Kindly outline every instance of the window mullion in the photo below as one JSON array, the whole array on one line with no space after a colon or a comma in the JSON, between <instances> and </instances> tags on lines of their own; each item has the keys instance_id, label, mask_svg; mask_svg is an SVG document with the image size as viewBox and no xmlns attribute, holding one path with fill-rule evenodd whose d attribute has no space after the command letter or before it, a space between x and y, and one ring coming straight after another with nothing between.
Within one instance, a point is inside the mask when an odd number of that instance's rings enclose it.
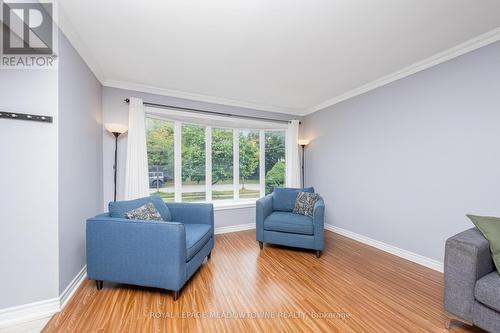
<instances>
[{"instance_id":1,"label":"window mullion","mask_svg":"<svg viewBox=\"0 0 500 333\"><path fill-rule=\"evenodd\" d=\"M260 195L261 197L265 196L265 131L260 129L259 134L259 179Z\"/></svg>"},{"instance_id":2,"label":"window mullion","mask_svg":"<svg viewBox=\"0 0 500 333\"><path fill-rule=\"evenodd\" d=\"M239 129L233 129L233 191L234 199L235 201L239 200Z\"/></svg>"},{"instance_id":3,"label":"window mullion","mask_svg":"<svg viewBox=\"0 0 500 333\"><path fill-rule=\"evenodd\" d=\"M175 120L174 125L174 194L175 202L182 202L182 164L181 143L182 138L181 133L182 128L181 126L181 122Z\"/></svg>"},{"instance_id":4,"label":"window mullion","mask_svg":"<svg viewBox=\"0 0 500 333\"><path fill-rule=\"evenodd\" d=\"M206 152L205 151L206 159L205 163L206 167L205 173L206 193L206 201L211 202L212 200L212 130L211 126L207 126L205 130L205 134Z\"/></svg>"}]
</instances>

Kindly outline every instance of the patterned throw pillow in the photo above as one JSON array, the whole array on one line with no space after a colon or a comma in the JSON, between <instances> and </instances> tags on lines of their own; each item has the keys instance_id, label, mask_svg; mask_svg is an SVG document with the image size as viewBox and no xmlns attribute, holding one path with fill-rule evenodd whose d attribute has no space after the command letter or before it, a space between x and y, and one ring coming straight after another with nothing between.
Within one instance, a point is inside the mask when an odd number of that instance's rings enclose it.
<instances>
[{"instance_id":1,"label":"patterned throw pillow","mask_svg":"<svg viewBox=\"0 0 500 333\"><path fill-rule=\"evenodd\" d=\"M296 199L294 208L293 213L305 215L311 217L313 216L314 205L320 198L319 194L315 193L301 192L299 192Z\"/></svg>"},{"instance_id":2,"label":"patterned throw pillow","mask_svg":"<svg viewBox=\"0 0 500 333\"><path fill-rule=\"evenodd\" d=\"M161 215L154 205L151 203L147 203L137 208L127 212L126 215L128 219L141 220L145 220L162 221Z\"/></svg>"}]
</instances>

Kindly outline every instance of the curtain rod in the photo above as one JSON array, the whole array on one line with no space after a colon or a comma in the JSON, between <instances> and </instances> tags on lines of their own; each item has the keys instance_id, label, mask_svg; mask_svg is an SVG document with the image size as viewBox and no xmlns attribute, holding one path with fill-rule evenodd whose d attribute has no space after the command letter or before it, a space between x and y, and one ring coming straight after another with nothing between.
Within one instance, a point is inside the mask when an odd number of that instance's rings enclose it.
<instances>
[{"instance_id":1,"label":"curtain rod","mask_svg":"<svg viewBox=\"0 0 500 333\"><path fill-rule=\"evenodd\" d=\"M228 117L235 118L239 118L256 120L272 122L283 123L289 123L289 120L282 120L270 118L251 116L239 115L214 111L204 110L192 108L175 106L171 105L162 104L146 102L142 101L144 105L149 106L161 108L175 109L177 110L195 113L204 114L208 114ZM124 101L128 104L131 100L127 97Z\"/></svg>"}]
</instances>

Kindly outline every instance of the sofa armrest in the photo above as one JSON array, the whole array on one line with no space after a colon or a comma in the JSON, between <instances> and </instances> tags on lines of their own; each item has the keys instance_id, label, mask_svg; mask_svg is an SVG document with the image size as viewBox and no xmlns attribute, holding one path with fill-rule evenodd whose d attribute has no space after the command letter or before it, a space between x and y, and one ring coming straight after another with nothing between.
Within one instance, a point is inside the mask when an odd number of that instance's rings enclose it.
<instances>
[{"instance_id":1,"label":"sofa armrest","mask_svg":"<svg viewBox=\"0 0 500 333\"><path fill-rule=\"evenodd\" d=\"M264 240L264 219L272 213L273 209L273 194L271 193L256 201L256 240L263 242Z\"/></svg>"},{"instance_id":2,"label":"sofa armrest","mask_svg":"<svg viewBox=\"0 0 500 333\"><path fill-rule=\"evenodd\" d=\"M173 221L179 222L187 224L208 224L212 226L212 230L214 227L214 211L213 204L201 203L166 203L171 213Z\"/></svg>"},{"instance_id":3,"label":"sofa armrest","mask_svg":"<svg viewBox=\"0 0 500 333\"><path fill-rule=\"evenodd\" d=\"M477 280L494 270L493 262L491 257L489 243L477 228L472 228L456 235L450 238L446 241L445 251L444 270L445 287L444 296L444 304L445 310L469 322L472 322L472 309L474 302L474 289Z\"/></svg>"},{"instance_id":4,"label":"sofa armrest","mask_svg":"<svg viewBox=\"0 0 500 333\"><path fill-rule=\"evenodd\" d=\"M186 278L186 242L185 229L183 223L143 221L98 216L87 220L86 227L86 238L87 272L89 279L150 286L172 290L179 290Z\"/></svg>"},{"instance_id":5,"label":"sofa armrest","mask_svg":"<svg viewBox=\"0 0 500 333\"><path fill-rule=\"evenodd\" d=\"M322 198L315 203L313 211L313 217L314 235L315 239L314 241L316 250L323 250L324 246L324 218L325 204Z\"/></svg>"}]
</instances>

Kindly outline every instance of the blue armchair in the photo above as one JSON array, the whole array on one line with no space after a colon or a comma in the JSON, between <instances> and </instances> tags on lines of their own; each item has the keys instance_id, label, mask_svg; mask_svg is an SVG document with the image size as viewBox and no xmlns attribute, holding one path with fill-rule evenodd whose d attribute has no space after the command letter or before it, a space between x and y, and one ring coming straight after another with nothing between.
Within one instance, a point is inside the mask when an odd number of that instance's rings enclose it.
<instances>
[{"instance_id":1,"label":"blue armchair","mask_svg":"<svg viewBox=\"0 0 500 333\"><path fill-rule=\"evenodd\" d=\"M323 199L318 200L315 205L312 218L306 216L292 213L297 193L301 191L310 192L314 192L313 187L301 189L285 188L277 188L270 194L258 200L256 204L256 238L259 243L260 248L262 251L264 242L294 247L310 249L316 250L316 257L320 257L324 247L324 210L325 208Z\"/></svg>"},{"instance_id":2,"label":"blue armchair","mask_svg":"<svg viewBox=\"0 0 500 333\"><path fill-rule=\"evenodd\" d=\"M159 198L154 196L135 200L110 203L110 213L102 214L87 220L86 231L87 274L89 279L95 280L98 289L102 288L104 281L167 289L173 291L175 301L179 296L179 292L183 286L201 265L206 257L210 260L211 252L214 246L214 217L212 204L177 203L165 203ZM138 221L124 218L127 211L141 206L148 202L152 202L166 221Z\"/></svg>"}]
</instances>

